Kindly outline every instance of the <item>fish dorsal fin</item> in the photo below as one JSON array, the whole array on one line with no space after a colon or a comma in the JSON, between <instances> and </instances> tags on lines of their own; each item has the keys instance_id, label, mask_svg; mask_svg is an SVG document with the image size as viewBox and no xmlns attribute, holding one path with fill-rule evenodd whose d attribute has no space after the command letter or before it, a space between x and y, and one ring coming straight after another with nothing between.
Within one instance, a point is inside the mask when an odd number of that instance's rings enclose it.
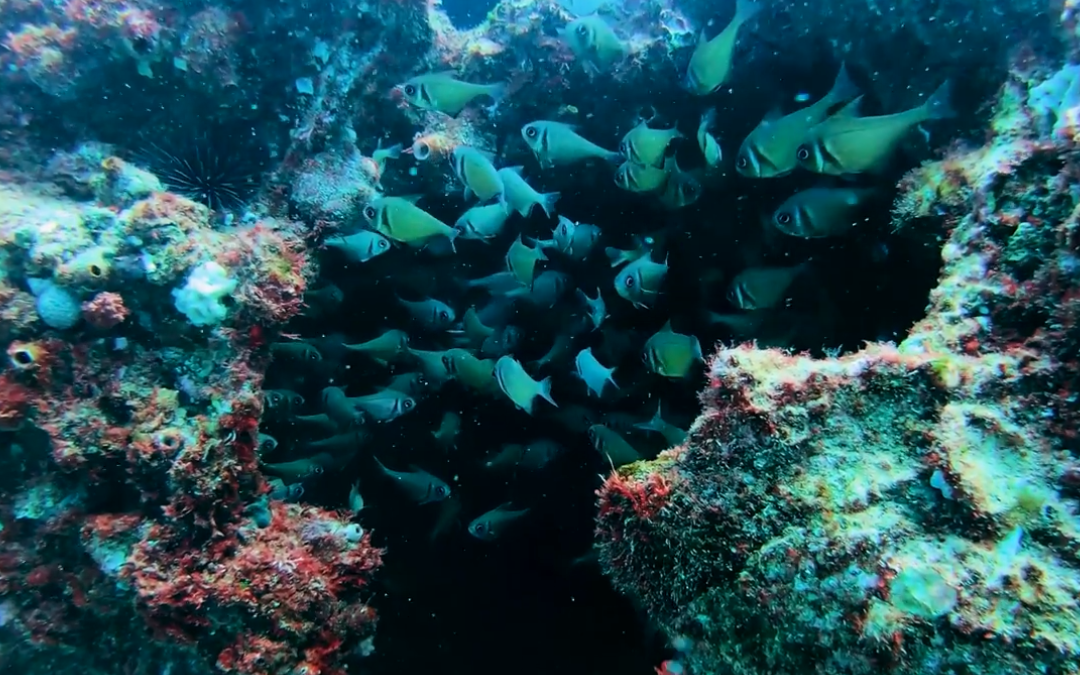
<instances>
[{"instance_id":1,"label":"fish dorsal fin","mask_svg":"<svg viewBox=\"0 0 1080 675\"><path fill-rule=\"evenodd\" d=\"M435 71L429 74L429 77L445 79L458 80L457 71L453 69L447 69L439 71Z\"/></svg>"},{"instance_id":2,"label":"fish dorsal fin","mask_svg":"<svg viewBox=\"0 0 1080 675\"><path fill-rule=\"evenodd\" d=\"M506 170L519 175L522 175L524 168L523 164L518 166L502 167Z\"/></svg>"},{"instance_id":3,"label":"fish dorsal fin","mask_svg":"<svg viewBox=\"0 0 1080 675\"><path fill-rule=\"evenodd\" d=\"M842 107L833 114L832 117L841 119L848 118L856 118L860 117L860 113L861 103L864 99L864 95L860 95Z\"/></svg>"},{"instance_id":4,"label":"fish dorsal fin","mask_svg":"<svg viewBox=\"0 0 1080 675\"><path fill-rule=\"evenodd\" d=\"M779 105L775 105L769 109L764 116L761 123L764 124L769 124L783 117L784 116L781 108Z\"/></svg>"},{"instance_id":5,"label":"fish dorsal fin","mask_svg":"<svg viewBox=\"0 0 1080 675\"><path fill-rule=\"evenodd\" d=\"M669 319L658 332L658 334L667 333L674 333L671 324L671 320Z\"/></svg>"}]
</instances>

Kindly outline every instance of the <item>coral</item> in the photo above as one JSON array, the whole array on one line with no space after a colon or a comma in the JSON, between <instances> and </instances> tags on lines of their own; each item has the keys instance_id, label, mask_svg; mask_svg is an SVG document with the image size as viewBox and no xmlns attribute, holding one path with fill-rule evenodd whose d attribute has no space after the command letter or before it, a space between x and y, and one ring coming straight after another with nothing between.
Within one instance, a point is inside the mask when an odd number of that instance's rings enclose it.
<instances>
[{"instance_id":1,"label":"coral","mask_svg":"<svg viewBox=\"0 0 1080 675\"><path fill-rule=\"evenodd\" d=\"M721 347L708 363L709 384L701 396L703 410L684 445L612 473L600 489L595 542L602 565L617 588L636 597L668 634L692 645L679 657L690 672L799 673L1075 672L1080 655L1080 622L1075 438L1080 431L1080 304L1077 293L1079 196L1073 187L1079 169L1072 135L1055 133L1039 110L1027 107L1029 89L1040 83L1018 71L1000 91L989 140L981 147L955 147L945 159L927 163L902 180L893 224L913 237L942 238L943 270L926 315L899 346L872 343L856 354L822 359L747 346Z\"/></svg>"},{"instance_id":2,"label":"coral","mask_svg":"<svg viewBox=\"0 0 1080 675\"><path fill-rule=\"evenodd\" d=\"M113 292L102 292L97 294L90 300L83 303L82 308L83 317L89 324L98 329L105 330L113 328L124 321L130 313L124 304L122 296Z\"/></svg>"},{"instance_id":3,"label":"coral","mask_svg":"<svg viewBox=\"0 0 1080 675\"><path fill-rule=\"evenodd\" d=\"M0 589L5 605L4 632L14 638L4 657L16 660L49 658L56 669L77 666L84 672L114 672L116 654L124 654L131 672L157 672L170 663L185 673L218 669L253 675L287 672L342 673L353 649L370 641L377 616L368 604L370 579L380 563L380 552L346 514L269 500L255 450L262 404L262 374L277 327L300 311L307 281L315 271L297 223L267 218L228 227L213 223L207 208L168 193L153 192L116 214L98 203L81 203L44 195L29 187L6 186L0 194L0 208L6 216L0 229L4 279L34 281L41 323L20 319L4 329L19 338L6 343L8 364L0 375L0 428L19 436L0 436ZM175 313L170 292L203 270L226 270L231 304L221 323L205 334ZM41 305L44 286L62 294L93 329L41 333L42 324L58 323ZM4 311L15 317L29 294L5 289ZM88 172L117 169L97 163ZM24 451L9 453L15 438Z\"/></svg>"}]
</instances>

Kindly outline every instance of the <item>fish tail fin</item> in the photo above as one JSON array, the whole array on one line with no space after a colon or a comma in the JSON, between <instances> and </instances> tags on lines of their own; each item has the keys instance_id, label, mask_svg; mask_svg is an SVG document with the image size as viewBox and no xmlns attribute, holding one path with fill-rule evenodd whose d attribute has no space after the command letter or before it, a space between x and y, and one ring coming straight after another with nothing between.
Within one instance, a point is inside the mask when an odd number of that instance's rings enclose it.
<instances>
[{"instance_id":1,"label":"fish tail fin","mask_svg":"<svg viewBox=\"0 0 1080 675\"><path fill-rule=\"evenodd\" d=\"M488 86L485 93L497 103L501 102L509 95L509 87L508 83L496 83Z\"/></svg>"},{"instance_id":2,"label":"fish tail fin","mask_svg":"<svg viewBox=\"0 0 1080 675\"><path fill-rule=\"evenodd\" d=\"M617 267L623 260L623 251L614 247L605 247L605 253L610 263L611 267Z\"/></svg>"},{"instance_id":3,"label":"fish tail fin","mask_svg":"<svg viewBox=\"0 0 1080 675\"><path fill-rule=\"evenodd\" d=\"M842 62L834 83L828 95L832 101L838 102L850 100L858 96L861 92L860 88L851 79L846 67L846 63Z\"/></svg>"},{"instance_id":4,"label":"fish tail fin","mask_svg":"<svg viewBox=\"0 0 1080 675\"><path fill-rule=\"evenodd\" d=\"M701 119L700 126L706 130L710 130L715 123L717 113L715 108L709 108L702 114Z\"/></svg>"},{"instance_id":5,"label":"fish tail fin","mask_svg":"<svg viewBox=\"0 0 1080 675\"><path fill-rule=\"evenodd\" d=\"M557 408L558 404L553 400L551 392L552 380L550 376L543 379L539 384L538 394L552 405Z\"/></svg>"},{"instance_id":6,"label":"fish tail fin","mask_svg":"<svg viewBox=\"0 0 1080 675\"><path fill-rule=\"evenodd\" d=\"M744 23L754 17L762 8L763 2L752 0L736 0L736 11L732 23L738 25Z\"/></svg>"},{"instance_id":7,"label":"fish tail fin","mask_svg":"<svg viewBox=\"0 0 1080 675\"><path fill-rule=\"evenodd\" d=\"M561 192L553 192L551 193L545 193L540 195L539 204L549 219L553 217L556 203L561 196Z\"/></svg>"},{"instance_id":8,"label":"fish tail fin","mask_svg":"<svg viewBox=\"0 0 1080 675\"><path fill-rule=\"evenodd\" d=\"M924 104L924 108L926 112L927 119L943 119L955 117L957 113L953 108L951 103L952 89L952 84L951 80L946 80L927 100Z\"/></svg>"},{"instance_id":9,"label":"fish tail fin","mask_svg":"<svg viewBox=\"0 0 1080 675\"><path fill-rule=\"evenodd\" d=\"M621 152L615 151L608 151L603 155L603 159L608 162L615 164L620 164L624 161L624 157Z\"/></svg>"},{"instance_id":10,"label":"fish tail fin","mask_svg":"<svg viewBox=\"0 0 1080 675\"><path fill-rule=\"evenodd\" d=\"M394 159L399 159L404 149L403 143L398 143L384 149L386 159L387 158Z\"/></svg>"}]
</instances>

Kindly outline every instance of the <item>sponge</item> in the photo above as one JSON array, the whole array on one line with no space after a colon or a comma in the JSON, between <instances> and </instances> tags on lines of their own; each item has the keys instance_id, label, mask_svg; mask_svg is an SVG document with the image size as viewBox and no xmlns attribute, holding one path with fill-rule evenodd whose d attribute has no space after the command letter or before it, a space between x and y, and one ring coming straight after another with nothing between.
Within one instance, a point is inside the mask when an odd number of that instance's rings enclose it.
<instances>
[{"instance_id":1,"label":"sponge","mask_svg":"<svg viewBox=\"0 0 1080 675\"><path fill-rule=\"evenodd\" d=\"M237 287L237 281L229 278L226 270L214 261L208 261L192 270L184 287L172 290L177 310L184 314L193 325L199 326L216 325L223 321L227 313L227 307L220 301Z\"/></svg>"}]
</instances>

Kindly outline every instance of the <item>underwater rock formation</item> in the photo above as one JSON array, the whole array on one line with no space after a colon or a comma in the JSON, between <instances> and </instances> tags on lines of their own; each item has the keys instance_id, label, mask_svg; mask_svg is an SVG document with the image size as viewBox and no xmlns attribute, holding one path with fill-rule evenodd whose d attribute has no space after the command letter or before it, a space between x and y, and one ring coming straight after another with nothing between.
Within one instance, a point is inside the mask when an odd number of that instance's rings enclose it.
<instances>
[{"instance_id":1,"label":"underwater rock formation","mask_svg":"<svg viewBox=\"0 0 1080 675\"><path fill-rule=\"evenodd\" d=\"M0 189L0 244L4 261L0 284L0 325L8 342L5 367L0 375L0 418L10 449L0 460L0 628L6 667L16 668L24 657L81 672L116 672L118 657L127 672L205 672L211 667L234 673L335 673L351 650L368 650L376 618L364 591L381 559L365 532L343 513L271 499L258 465L258 423L265 403L261 388L275 327L300 310L305 287L315 271L300 224L267 218L235 228L212 223L208 208L170 193L147 190L135 169L108 157L84 177L99 200L78 202L47 193L41 185L9 183Z\"/></svg>"},{"instance_id":2,"label":"underwater rock formation","mask_svg":"<svg viewBox=\"0 0 1080 675\"><path fill-rule=\"evenodd\" d=\"M709 362L703 409L685 444L668 450L654 461L621 468L600 489L596 542L602 566L617 588L636 597L673 640L684 666L698 673L1074 673L1080 660L1080 459L1076 454L1080 317L1080 197L1074 188L1078 171L1074 68L1054 71L1021 58L997 98L988 141L981 147L956 146L945 158L912 171L903 181L894 212L897 229L929 240L941 232L943 269L926 315L899 345L873 344L844 357L819 359L749 346L721 347Z\"/></svg>"}]
</instances>

